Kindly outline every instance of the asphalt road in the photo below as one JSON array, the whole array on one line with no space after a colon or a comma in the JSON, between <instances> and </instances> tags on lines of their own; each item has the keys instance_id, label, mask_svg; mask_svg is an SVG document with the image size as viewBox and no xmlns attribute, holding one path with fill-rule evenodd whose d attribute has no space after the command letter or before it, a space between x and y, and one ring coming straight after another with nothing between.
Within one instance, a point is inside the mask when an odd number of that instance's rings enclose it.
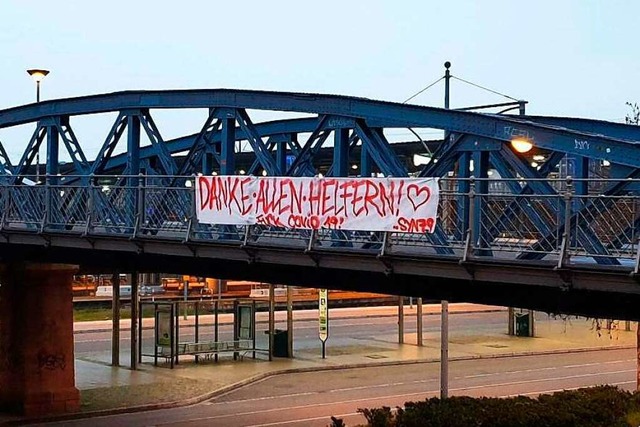
<instances>
[{"instance_id":1,"label":"asphalt road","mask_svg":"<svg viewBox=\"0 0 640 427\"><path fill-rule=\"evenodd\" d=\"M383 316L339 319L335 318L330 320L330 335L328 345L340 346L348 345L350 341L368 339L374 341L380 337L398 334L397 316ZM465 333L505 333L507 328L507 312L502 310L497 312L453 313L449 316L449 331L465 331ZM109 352L111 348L111 332L86 332L75 335L75 348L76 356L81 356L85 353ZM316 318L306 320L297 320L294 324L294 351L318 348L318 322ZM423 315L423 335L440 332L440 315ZM267 339L264 333L267 328L267 323L258 323L256 329L258 347L267 348ZM416 317L405 314L405 321L404 326L405 334L416 333ZM220 340L230 340L233 336L233 327L229 323L219 327ZM213 340L213 325L200 327L200 340ZM153 344L153 330L145 329L143 333L143 343L145 347L151 348ZM180 334L180 340L193 340L194 328L182 328ZM130 336L129 331L121 331L121 349L128 348ZM276 325L277 328L286 328L286 324L281 322ZM364 315L367 309L362 308ZM544 314L538 315L547 318Z\"/></svg>"},{"instance_id":2,"label":"asphalt road","mask_svg":"<svg viewBox=\"0 0 640 427\"><path fill-rule=\"evenodd\" d=\"M253 426L327 426L331 415L342 417L349 426L365 421L357 412L358 408L385 406L401 406L406 402L437 396L439 392L439 363L418 363L409 365L350 369L337 369L330 371L281 375L269 378L200 404L188 407L63 422L49 425L82 426L190 426ZM632 390L635 386L635 350L604 350L590 352L472 360L450 362L450 395L491 396L533 395L600 384L611 384Z\"/></svg>"}]
</instances>

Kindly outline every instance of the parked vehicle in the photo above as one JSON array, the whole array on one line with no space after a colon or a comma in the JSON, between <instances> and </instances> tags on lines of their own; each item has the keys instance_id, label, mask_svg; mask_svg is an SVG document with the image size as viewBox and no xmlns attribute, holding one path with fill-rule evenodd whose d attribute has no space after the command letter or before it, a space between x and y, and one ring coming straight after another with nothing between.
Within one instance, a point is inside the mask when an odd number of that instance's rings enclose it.
<instances>
[{"instance_id":1,"label":"parked vehicle","mask_svg":"<svg viewBox=\"0 0 640 427\"><path fill-rule=\"evenodd\" d=\"M152 296L157 295L164 294L166 291L163 286L159 285L142 285L140 288L140 296Z\"/></svg>"},{"instance_id":2,"label":"parked vehicle","mask_svg":"<svg viewBox=\"0 0 640 427\"><path fill-rule=\"evenodd\" d=\"M104 296L113 297L113 286L98 286L95 295L98 297L106 297ZM127 297L131 296L131 285L120 285L120 298Z\"/></svg>"}]
</instances>

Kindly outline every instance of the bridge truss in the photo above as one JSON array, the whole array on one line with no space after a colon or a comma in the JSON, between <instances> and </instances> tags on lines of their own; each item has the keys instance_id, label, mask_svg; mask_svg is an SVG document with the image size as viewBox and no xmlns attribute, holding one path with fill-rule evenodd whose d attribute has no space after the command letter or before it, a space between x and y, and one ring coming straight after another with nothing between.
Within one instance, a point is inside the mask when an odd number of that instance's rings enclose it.
<instances>
[{"instance_id":1,"label":"bridge truss","mask_svg":"<svg viewBox=\"0 0 640 427\"><path fill-rule=\"evenodd\" d=\"M327 95L229 90L190 90L186 91L135 91L49 101L0 111L0 136L5 143L26 145L20 160L13 165L3 148L0 152L0 202L4 207L0 225L7 252L18 243L49 246L56 243L87 249L114 248L118 241L141 252L165 251L177 242L196 257L213 247L234 247L250 262L263 262L268 258L263 248L300 252L317 266L336 253L372 257L387 276L395 274L411 259L455 261L461 267L460 280L478 280L478 262L501 263L519 267L553 269L553 285L566 290L576 285L573 270L589 268L604 274L618 273L633 279L619 288L631 293L639 267L640 207L638 203L640 127L593 120L554 117L493 115ZM291 230L272 227L199 224L195 215L193 178L199 174L232 175L242 173L275 176L405 176L440 177L441 194L439 223L433 234ZM446 139L427 143L434 148L427 165L416 171L407 158L398 154L391 134L397 129L445 131ZM108 113L116 115L95 158L89 159L71 124L82 116ZM162 124L152 117L162 109L189 109L205 117L190 135L168 140L162 137ZM27 124L35 128L29 141L9 141L1 135L4 129ZM255 123L251 117L258 111L297 113L303 117ZM250 148L252 163L246 171L238 169L239 142ZM35 173L34 159L41 145L47 152L44 174ZM322 149L333 151L330 164L321 169L317 162ZM523 140L533 147L528 154L515 150L513 139ZM507 283L517 279L512 275L496 274L492 280ZM61 167L60 148L66 150L72 162Z\"/></svg>"}]
</instances>

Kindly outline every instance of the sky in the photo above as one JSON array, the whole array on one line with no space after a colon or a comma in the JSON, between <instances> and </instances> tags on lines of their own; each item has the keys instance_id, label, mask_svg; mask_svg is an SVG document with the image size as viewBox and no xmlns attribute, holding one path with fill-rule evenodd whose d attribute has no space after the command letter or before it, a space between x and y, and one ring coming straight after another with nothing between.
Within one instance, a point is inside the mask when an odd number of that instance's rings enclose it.
<instances>
[{"instance_id":1,"label":"sky","mask_svg":"<svg viewBox=\"0 0 640 427\"><path fill-rule=\"evenodd\" d=\"M398 0L249 1L81 1L1 0L0 5L0 110L35 101L35 85L24 70L44 67L52 72L42 83L42 100L138 89L233 88L339 94L401 102L443 75L443 62L451 61L453 75L528 102L527 112L532 114L583 117L622 122L629 109L624 102L640 102L640 90L636 81L640 73L640 58L636 46L640 1L557 0L553 1L402 1ZM205 113L161 113L157 123L165 139L198 131ZM73 127L89 155L96 152L107 134L112 118L87 119ZM451 89L452 108L505 101L506 99L454 80ZM28 129L0 130L0 138L13 160L21 154L29 135ZM443 106L442 82L411 101L420 105Z\"/></svg>"}]
</instances>

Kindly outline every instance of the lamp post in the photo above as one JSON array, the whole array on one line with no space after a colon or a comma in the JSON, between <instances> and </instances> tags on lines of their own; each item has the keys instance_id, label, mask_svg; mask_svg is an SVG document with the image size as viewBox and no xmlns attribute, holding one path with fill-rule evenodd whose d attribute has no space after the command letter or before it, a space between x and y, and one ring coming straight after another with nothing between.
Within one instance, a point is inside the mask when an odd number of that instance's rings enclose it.
<instances>
[{"instance_id":1,"label":"lamp post","mask_svg":"<svg viewBox=\"0 0 640 427\"><path fill-rule=\"evenodd\" d=\"M448 398L449 390L449 348L448 344L449 334L449 315L448 300L441 300L441 347L440 380L440 398L444 399ZM450 71L451 63L447 60L444 64L445 68L445 86L444 109L450 109L450 80L451 76ZM448 142L450 133L445 131L443 140Z\"/></svg>"},{"instance_id":2,"label":"lamp post","mask_svg":"<svg viewBox=\"0 0 640 427\"><path fill-rule=\"evenodd\" d=\"M30 69L26 71L34 80L36 83L36 102L39 103L40 101L40 83L50 72L49 70L41 69ZM40 146L36 153L36 184L39 183L39 174L40 152Z\"/></svg>"}]
</instances>

